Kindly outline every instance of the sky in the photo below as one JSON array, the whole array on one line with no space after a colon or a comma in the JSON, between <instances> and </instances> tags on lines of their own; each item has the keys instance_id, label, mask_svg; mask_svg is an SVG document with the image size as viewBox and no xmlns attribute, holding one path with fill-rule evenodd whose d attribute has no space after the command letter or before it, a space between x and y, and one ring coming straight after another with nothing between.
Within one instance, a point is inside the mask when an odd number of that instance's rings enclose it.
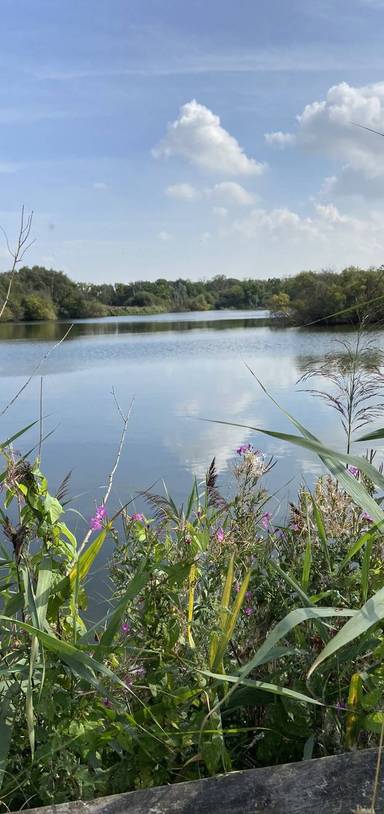
<instances>
[{"instance_id":1,"label":"sky","mask_svg":"<svg viewBox=\"0 0 384 814\"><path fill-rule=\"evenodd\" d=\"M0 222L12 242L16 234L21 205L34 210L33 235L36 240L24 261L63 270L76 280L103 282L186 277L205 280L217 274L260 278L291 275L303 269L340 268L353 264L364 267L384 264L384 139L363 127L384 132L384 0L112 0L0 0ZM5 245L0 243L0 269L10 266Z\"/></svg>"}]
</instances>

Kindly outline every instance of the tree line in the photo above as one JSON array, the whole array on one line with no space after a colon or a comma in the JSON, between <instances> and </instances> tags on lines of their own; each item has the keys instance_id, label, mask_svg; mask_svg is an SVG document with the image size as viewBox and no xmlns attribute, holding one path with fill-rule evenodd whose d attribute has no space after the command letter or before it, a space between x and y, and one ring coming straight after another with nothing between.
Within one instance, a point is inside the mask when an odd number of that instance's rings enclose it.
<instances>
[{"instance_id":1,"label":"tree line","mask_svg":"<svg viewBox=\"0 0 384 814\"><path fill-rule=\"evenodd\" d=\"M193 281L182 278L172 281L161 278L154 281L138 281L126 283L102 284L75 282L62 272L38 266L20 268L13 276L12 295L4 311L3 319L9 321L71 319L135 313L139 314L220 309L250 309L265 308L295 324L304 324L320 320L327 324L357 321L370 302L369 309L373 321L379 321L384 310L384 267L364 269L350 266L339 273L328 271L303 271L289 278L249 279L240 280L219 275L207 281ZM0 302L4 302L11 272L0 273Z\"/></svg>"}]
</instances>

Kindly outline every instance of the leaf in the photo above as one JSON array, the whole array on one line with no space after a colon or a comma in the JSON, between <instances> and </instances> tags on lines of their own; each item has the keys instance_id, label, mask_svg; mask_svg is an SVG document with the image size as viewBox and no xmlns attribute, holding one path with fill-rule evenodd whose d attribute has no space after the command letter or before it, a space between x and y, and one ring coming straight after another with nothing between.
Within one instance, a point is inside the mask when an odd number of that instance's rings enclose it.
<instances>
[{"instance_id":1,"label":"leaf","mask_svg":"<svg viewBox=\"0 0 384 814\"><path fill-rule=\"evenodd\" d=\"M68 576L72 587L77 579L81 582L88 573L92 565L100 551L104 543L108 531L110 527L107 525L80 556L78 560L72 568Z\"/></svg>"},{"instance_id":2,"label":"leaf","mask_svg":"<svg viewBox=\"0 0 384 814\"><path fill-rule=\"evenodd\" d=\"M7 765L8 757L13 731L15 714L15 710L11 702L10 692L8 691L3 697L0 708L0 790L3 783Z\"/></svg>"},{"instance_id":3,"label":"leaf","mask_svg":"<svg viewBox=\"0 0 384 814\"><path fill-rule=\"evenodd\" d=\"M382 428L375 431L366 434L356 439L357 442L362 442L381 439L384 438L384 429Z\"/></svg>"},{"instance_id":4,"label":"leaf","mask_svg":"<svg viewBox=\"0 0 384 814\"><path fill-rule=\"evenodd\" d=\"M370 567L370 563L372 551L373 543L373 537L371 536L367 542L365 548L361 570L361 597L363 602L367 602L369 583Z\"/></svg>"},{"instance_id":5,"label":"leaf","mask_svg":"<svg viewBox=\"0 0 384 814\"><path fill-rule=\"evenodd\" d=\"M194 607L194 601L196 578L196 565L193 563L191 566L189 576L188 606L187 621L187 634L189 646L193 649L195 648L195 645L192 633L192 627Z\"/></svg>"},{"instance_id":6,"label":"leaf","mask_svg":"<svg viewBox=\"0 0 384 814\"><path fill-rule=\"evenodd\" d=\"M302 693L282 686L261 681L240 678L235 676L218 674L210 671L198 670L198 672L217 681L233 683L237 686L239 685L266 691L273 694L290 698L295 700L320 706L324 706L324 704L318 700Z\"/></svg>"},{"instance_id":7,"label":"leaf","mask_svg":"<svg viewBox=\"0 0 384 814\"><path fill-rule=\"evenodd\" d=\"M45 511L49 518L51 524L55 523L63 513L63 508L58 500L54 497L47 493L44 500L44 507Z\"/></svg>"},{"instance_id":8,"label":"leaf","mask_svg":"<svg viewBox=\"0 0 384 814\"><path fill-rule=\"evenodd\" d=\"M368 600L360 610L355 612L353 616L327 644L313 663L308 673L308 679L319 665L346 645L363 634L384 617L384 587Z\"/></svg>"},{"instance_id":9,"label":"leaf","mask_svg":"<svg viewBox=\"0 0 384 814\"><path fill-rule=\"evenodd\" d=\"M376 533L381 526L383 522L379 522L371 526L368 531L367 531L355 541L349 549L346 555L339 566L337 570L336 575L338 576L347 563L351 560L368 541L375 536Z\"/></svg>"},{"instance_id":10,"label":"leaf","mask_svg":"<svg viewBox=\"0 0 384 814\"><path fill-rule=\"evenodd\" d=\"M0 620L20 628L26 631L32 636L36 636L39 641L48 651L52 652L60 659L68 665L73 672L85 680L99 691L103 690L94 673L98 673L122 687L126 690L126 685L107 667L75 646L27 623L4 616L0 614Z\"/></svg>"},{"instance_id":11,"label":"leaf","mask_svg":"<svg viewBox=\"0 0 384 814\"><path fill-rule=\"evenodd\" d=\"M355 616L358 612L350 609L339 609L331 607L325 608L307 607L295 609L289 613L274 627L263 643L249 662L241 668L239 675L239 681L249 674L254 669L262 664L267 662L277 643L287 636L297 625L305 621L335 617ZM354 623L354 619L350 621Z\"/></svg>"},{"instance_id":12,"label":"leaf","mask_svg":"<svg viewBox=\"0 0 384 814\"><path fill-rule=\"evenodd\" d=\"M312 495L311 496L314 515L315 520L319 538L322 548L325 559L327 563L329 573L331 574L331 565L328 546L328 542L326 534L322 515L319 508L316 503Z\"/></svg>"},{"instance_id":13,"label":"leaf","mask_svg":"<svg viewBox=\"0 0 384 814\"><path fill-rule=\"evenodd\" d=\"M130 601L134 599L138 595L148 582L151 576L151 571L147 570L139 570L132 579L124 595L113 611L108 624L101 637L99 645L100 651L104 648L109 648L120 626L121 620Z\"/></svg>"}]
</instances>

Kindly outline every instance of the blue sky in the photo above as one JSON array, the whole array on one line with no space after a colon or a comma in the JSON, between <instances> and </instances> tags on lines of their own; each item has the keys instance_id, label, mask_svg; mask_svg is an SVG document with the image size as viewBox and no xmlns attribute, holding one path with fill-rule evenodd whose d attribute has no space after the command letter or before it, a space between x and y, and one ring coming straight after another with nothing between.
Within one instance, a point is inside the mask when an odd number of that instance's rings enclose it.
<instances>
[{"instance_id":1,"label":"blue sky","mask_svg":"<svg viewBox=\"0 0 384 814\"><path fill-rule=\"evenodd\" d=\"M291 274L303 268L340 267L352 263L364 266L384 262L384 139L355 127L354 123L384 131L384 0L373 0L195 0L1 0L0 97L0 222L13 236L21 203L35 210L34 233L36 240L27 260L59 268L79 280L110 281L164 277L206 278L216 274L263 277ZM0 267L7 268L6 251L0 248Z\"/></svg>"}]
</instances>

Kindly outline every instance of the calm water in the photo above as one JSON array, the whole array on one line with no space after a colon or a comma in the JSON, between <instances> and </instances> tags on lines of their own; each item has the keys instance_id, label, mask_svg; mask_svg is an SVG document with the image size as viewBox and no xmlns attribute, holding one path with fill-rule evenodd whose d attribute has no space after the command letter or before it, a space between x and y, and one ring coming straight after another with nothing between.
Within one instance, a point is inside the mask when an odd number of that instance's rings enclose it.
<instances>
[{"instance_id":1,"label":"calm water","mask_svg":"<svg viewBox=\"0 0 384 814\"><path fill-rule=\"evenodd\" d=\"M181 501L190 487L194 475L202 477L214 455L225 489L236 446L249 441L278 460L268 483L275 493L271 510L280 514L288 496L294 497L299 482L311 481L320 468L313 455L249 430L199 420L214 419L293 432L285 417L269 402L245 366L247 362L277 400L320 437L335 445L343 441L334 412L299 389L295 384L309 361L316 362L335 347L335 340L345 335L336 331L287 329L270 326L263 312L218 312L101 319L76 322L67 340L51 354L15 405L1 419L1 435L3 439L39 415L39 373L44 375L44 430L56 428L43 447L43 463L53 490L67 472L72 469L70 495L75 497L73 505L89 518L96 501L101 498L114 458L122 426L110 393L114 387L123 409L135 398L125 449L114 485L113 503L122 503L157 480L160 491L162 478L175 498ZM3 408L46 353L65 334L67 323L0 325L1 408ZM29 449L38 438L37 428L18 442L21 450ZM70 523L83 525L78 515L73 514Z\"/></svg>"}]
</instances>

